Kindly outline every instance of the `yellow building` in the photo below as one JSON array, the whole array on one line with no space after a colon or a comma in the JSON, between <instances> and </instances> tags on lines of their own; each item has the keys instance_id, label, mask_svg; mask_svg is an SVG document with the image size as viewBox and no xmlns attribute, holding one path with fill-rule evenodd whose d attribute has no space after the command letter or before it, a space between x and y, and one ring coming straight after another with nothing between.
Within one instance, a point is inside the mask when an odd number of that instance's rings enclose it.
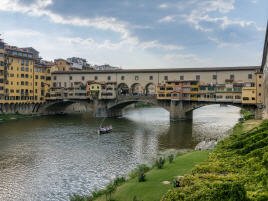
<instances>
[{"instance_id":1,"label":"yellow building","mask_svg":"<svg viewBox=\"0 0 268 201\"><path fill-rule=\"evenodd\" d=\"M264 102L264 98L263 94L264 90L263 85L263 73L258 72L258 73L255 74L255 82L244 83L244 87L242 89L242 103L245 104L261 104Z\"/></svg>"},{"instance_id":2,"label":"yellow building","mask_svg":"<svg viewBox=\"0 0 268 201\"><path fill-rule=\"evenodd\" d=\"M242 88L242 103L245 104L256 104L256 87L253 85L249 86L251 85L246 84L246 86ZM249 84L251 84L250 82Z\"/></svg>"},{"instance_id":3,"label":"yellow building","mask_svg":"<svg viewBox=\"0 0 268 201\"><path fill-rule=\"evenodd\" d=\"M70 64L67 60L61 59L55 59L54 61L55 65L53 67L52 65L51 72L58 71L69 71L70 69Z\"/></svg>"},{"instance_id":4,"label":"yellow building","mask_svg":"<svg viewBox=\"0 0 268 201\"><path fill-rule=\"evenodd\" d=\"M102 87L101 83L100 83L93 81L88 81L87 84L86 88L87 94L87 98L92 100L93 99L100 99L101 93L101 87Z\"/></svg>"},{"instance_id":5,"label":"yellow building","mask_svg":"<svg viewBox=\"0 0 268 201\"><path fill-rule=\"evenodd\" d=\"M1 97L0 103L34 103L33 92L33 71L34 61L32 53L24 50L24 49L13 46L9 46L4 44L4 55L2 55L2 63L4 58L4 63L2 66L2 71L0 74L4 75L0 81L4 90L4 96ZM3 53L3 47L1 51Z\"/></svg>"},{"instance_id":6,"label":"yellow building","mask_svg":"<svg viewBox=\"0 0 268 201\"><path fill-rule=\"evenodd\" d=\"M5 63L4 48L4 44L2 40L0 38L0 103L3 99L4 101L4 79L5 69L4 71L5 67Z\"/></svg>"},{"instance_id":7,"label":"yellow building","mask_svg":"<svg viewBox=\"0 0 268 201\"><path fill-rule=\"evenodd\" d=\"M36 103L39 102L44 102L48 99L50 98L51 79L51 74L50 70L51 66L47 64L43 63L39 63L41 64L35 64L34 69L34 100Z\"/></svg>"}]
</instances>

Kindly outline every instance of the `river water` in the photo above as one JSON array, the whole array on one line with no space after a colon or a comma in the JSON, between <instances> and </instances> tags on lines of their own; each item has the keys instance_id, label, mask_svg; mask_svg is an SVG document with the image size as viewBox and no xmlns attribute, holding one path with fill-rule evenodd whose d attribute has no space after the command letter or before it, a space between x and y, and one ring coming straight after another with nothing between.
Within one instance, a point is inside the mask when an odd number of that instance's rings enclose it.
<instances>
[{"instance_id":1,"label":"river water","mask_svg":"<svg viewBox=\"0 0 268 201\"><path fill-rule=\"evenodd\" d=\"M224 107L214 105L200 108L194 111L194 119L190 121L170 121L168 112L160 108L144 108L127 110L122 118L112 119L106 119L104 124L112 124L114 129L111 134L99 136L96 131L101 119L92 117L88 114L80 114L29 118L0 123L0 201L53 201L68 200L69 195L73 193L80 194L90 194L93 190L102 188L117 176L124 175L141 163L152 163L159 152L169 149L192 149L199 142L205 138L223 138L235 124L240 116L238 108L230 106Z\"/></svg>"}]
</instances>

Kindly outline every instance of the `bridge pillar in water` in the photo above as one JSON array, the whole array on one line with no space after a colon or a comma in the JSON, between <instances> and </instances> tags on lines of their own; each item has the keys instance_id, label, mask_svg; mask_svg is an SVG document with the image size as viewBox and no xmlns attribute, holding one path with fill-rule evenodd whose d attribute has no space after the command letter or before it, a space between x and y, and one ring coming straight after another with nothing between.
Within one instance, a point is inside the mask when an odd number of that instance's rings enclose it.
<instances>
[{"instance_id":1,"label":"bridge pillar in water","mask_svg":"<svg viewBox=\"0 0 268 201\"><path fill-rule=\"evenodd\" d=\"M193 117L192 107L192 103L191 102L177 101L171 101L170 104L170 119L173 120L191 120Z\"/></svg>"}]
</instances>

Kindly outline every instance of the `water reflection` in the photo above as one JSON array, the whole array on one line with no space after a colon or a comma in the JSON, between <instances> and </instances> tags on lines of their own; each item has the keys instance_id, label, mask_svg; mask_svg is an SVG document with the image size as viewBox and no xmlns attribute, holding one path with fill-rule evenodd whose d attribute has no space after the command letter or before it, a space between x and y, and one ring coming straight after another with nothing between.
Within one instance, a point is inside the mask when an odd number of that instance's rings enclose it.
<instances>
[{"instance_id":1,"label":"water reflection","mask_svg":"<svg viewBox=\"0 0 268 201\"><path fill-rule=\"evenodd\" d=\"M159 151L172 148L177 149L193 148L204 135L219 135L224 136L235 123L239 117L239 109L231 107L223 108L216 106L210 106L195 111L193 121L185 121L169 122L169 113L160 108L145 108L127 111L122 119L106 119L104 124L112 124L114 128L113 133L109 135L97 135L97 129L102 119L94 119L88 114L53 116L23 119L0 124L0 200L67 200L69 193L88 194L96 188L103 188L114 176L125 174L139 163L149 163L155 158Z\"/></svg>"}]
</instances>

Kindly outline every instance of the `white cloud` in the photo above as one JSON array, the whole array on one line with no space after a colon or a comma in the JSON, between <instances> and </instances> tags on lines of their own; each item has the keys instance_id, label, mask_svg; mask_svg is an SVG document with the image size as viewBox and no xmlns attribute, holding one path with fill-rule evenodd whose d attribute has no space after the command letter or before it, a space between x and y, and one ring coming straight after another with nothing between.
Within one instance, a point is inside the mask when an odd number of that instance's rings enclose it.
<instances>
[{"instance_id":1,"label":"white cloud","mask_svg":"<svg viewBox=\"0 0 268 201\"><path fill-rule=\"evenodd\" d=\"M202 25L202 21L203 22L215 23L219 25L221 29L224 29L232 25L237 25L241 27L247 27L252 26L258 31L263 31L266 29L265 28L257 26L257 24L253 21L248 21L237 19L230 19L230 18L226 16L218 17L210 17L209 14L213 12L217 12L217 11L222 14L225 14L235 9L234 5L235 1L236 0L206 0L195 4L195 9L192 10L189 15L181 15L182 18L188 22L193 25L196 30L200 30L206 32L210 32L214 30L206 26Z\"/></svg>"},{"instance_id":2,"label":"white cloud","mask_svg":"<svg viewBox=\"0 0 268 201\"><path fill-rule=\"evenodd\" d=\"M168 5L164 3L162 5L161 3L158 7L162 9L168 8Z\"/></svg>"},{"instance_id":3,"label":"white cloud","mask_svg":"<svg viewBox=\"0 0 268 201\"><path fill-rule=\"evenodd\" d=\"M209 66L210 64L210 59L207 59L201 58L194 54L166 54L165 56L164 54L164 59L172 65L176 65L176 64L180 63L185 66L192 67L203 65Z\"/></svg>"},{"instance_id":4,"label":"white cloud","mask_svg":"<svg viewBox=\"0 0 268 201\"><path fill-rule=\"evenodd\" d=\"M158 20L158 23L167 23L176 21L175 18L175 16L165 16L165 17Z\"/></svg>"},{"instance_id":5,"label":"white cloud","mask_svg":"<svg viewBox=\"0 0 268 201\"><path fill-rule=\"evenodd\" d=\"M216 43L218 48L230 47L234 48L235 47L239 47L240 45L241 44L235 43L223 42L216 38L212 37L208 37L208 39Z\"/></svg>"}]
</instances>

